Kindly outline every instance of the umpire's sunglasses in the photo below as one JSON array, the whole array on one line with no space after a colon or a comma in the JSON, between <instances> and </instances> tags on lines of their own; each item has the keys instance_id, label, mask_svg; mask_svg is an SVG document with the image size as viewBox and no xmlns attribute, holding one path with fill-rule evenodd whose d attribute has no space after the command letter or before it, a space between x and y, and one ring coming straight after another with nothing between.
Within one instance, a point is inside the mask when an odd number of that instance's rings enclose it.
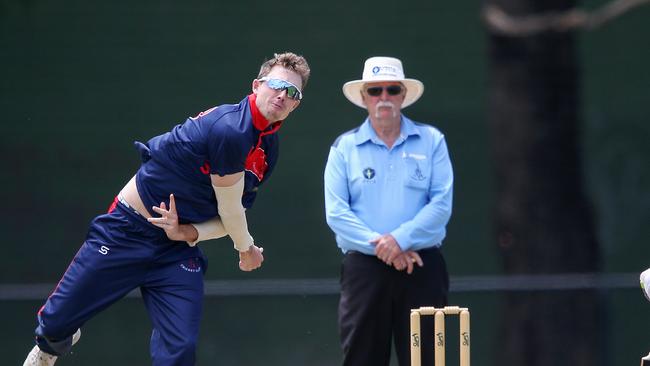
<instances>
[{"instance_id":1,"label":"umpire's sunglasses","mask_svg":"<svg viewBox=\"0 0 650 366\"><path fill-rule=\"evenodd\" d=\"M365 90L368 95L376 97L381 95L384 89L386 90L389 95L393 96L401 94L402 90L402 86L400 85L392 85L384 87L379 86L373 87L369 87Z\"/></svg>"},{"instance_id":2,"label":"umpire's sunglasses","mask_svg":"<svg viewBox=\"0 0 650 366\"><path fill-rule=\"evenodd\" d=\"M268 87L275 90L286 90L288 97L295 100L302 100L302 93L298 87L290 82L282 79L278 79L265 77L263 77L257 80L261 82L266 82Z\"/></svg>"}]
</instances>

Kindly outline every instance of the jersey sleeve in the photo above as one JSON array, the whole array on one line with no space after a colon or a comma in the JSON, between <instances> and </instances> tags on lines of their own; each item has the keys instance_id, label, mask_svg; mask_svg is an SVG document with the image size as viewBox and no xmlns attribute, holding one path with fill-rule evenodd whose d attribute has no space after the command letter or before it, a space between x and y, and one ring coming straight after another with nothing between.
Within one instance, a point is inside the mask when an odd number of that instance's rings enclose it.
<instances>
[{"instance_id":1,"label":"jersey sleeve","mask_svg":"<svg viewBox=\"0 0 650 366\"><path fill-rule=\"evenodd\" d=\"M210 174L217 174L222 176L244 171L246 158L251 147L249 143L242 132L237 130L228 124L216 123L209 128L207 139L208 160L210 165Z\"/></svg>"}]
</instances>

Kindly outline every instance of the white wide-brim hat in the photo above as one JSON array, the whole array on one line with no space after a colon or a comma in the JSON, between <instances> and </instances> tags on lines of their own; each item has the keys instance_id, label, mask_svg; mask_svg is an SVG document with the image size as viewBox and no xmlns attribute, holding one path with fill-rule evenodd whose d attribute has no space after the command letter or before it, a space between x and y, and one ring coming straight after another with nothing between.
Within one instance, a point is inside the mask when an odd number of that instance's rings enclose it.
<instances>
[{"instance_id":1,"label":"white wide-brim hat","mask_svg":"<svg viewBox=\"0 0 650 366\"><path fill-rule=\"evenodd\" d=\"M372 57L365 60L364 68L361 80L350 81L344 84L342 88L345 97L354 104L362 108L366 108L362 98L361 91L365 83L384 82L391 82L395 81L400 82L405 86L406 90L405 98L402 104L402 108L409 106L418 100L424 91L424 84L418 80L414 79L405 78L401 61L399 59L391 57Z\"/></svg>"}]
</instances>

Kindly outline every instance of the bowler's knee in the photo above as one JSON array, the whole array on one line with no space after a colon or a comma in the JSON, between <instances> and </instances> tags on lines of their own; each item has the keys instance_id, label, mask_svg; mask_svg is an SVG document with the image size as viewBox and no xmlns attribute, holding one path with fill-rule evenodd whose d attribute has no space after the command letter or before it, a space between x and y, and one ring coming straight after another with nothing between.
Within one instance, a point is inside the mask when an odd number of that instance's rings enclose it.
<instances>
[{"instance_id":1,"label":"bowler's knee","mask_svg":"<svg viewBox=\"0 0 650 366\"><path fill-rule=\"evenodd\" d=\"M55 356L61 356L68 353L73 345L78 339L79 332L66 336L49 333L41 326L37 327L35 332L37 344L41 350Z\"/></svg>"}]
</instances>

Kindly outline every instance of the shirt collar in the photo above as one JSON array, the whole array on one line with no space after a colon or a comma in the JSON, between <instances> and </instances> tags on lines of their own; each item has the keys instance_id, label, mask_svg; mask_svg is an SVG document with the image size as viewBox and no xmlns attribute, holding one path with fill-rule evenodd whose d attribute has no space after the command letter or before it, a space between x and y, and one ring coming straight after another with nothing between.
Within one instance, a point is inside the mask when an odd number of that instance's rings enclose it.
<instances>
[{"instance_id":1,"label":"shirt collar","mask_svg":"<svg viewBox=\"0 0 650 366\"><path fill-rule=\"evenodd\" d=\"M252 116L252 122L255 128L260 131L263 131L268 128L271 124L262 114L257 107L256 102L256 94L253 93L248 96L248 100ZM277 130L283 121L276 121L273 125L274 130Z\"/></svg>"},{"instance_id":2,"label":"shirt collar","mask_svg":"<svg viewBox=\"0 0 650 366\"><path fill-rule=\"evenodd\" d=\"M420 132L416 127L415 122L414 122L408 118L402 115L401 134L408 137L414 135L420 136Z\"/></svg>"},{"instance_id":3,"label":"shirt collar","mask_svg":"<svg viewBox=\"0 0 650 366\"><path fill-rule=\"evenodd\" d=\"M360 127L355 134L355 142L358 146L368 141L371 141L377 144L381 144L381 143L374 130L371 125L370 119L366 118L364 122ZM420 132L415 128L414 122L405 116L401 114L400 139L405 139L410 136L415 135L419 136Z\"/></svg>"}]
</instances>

